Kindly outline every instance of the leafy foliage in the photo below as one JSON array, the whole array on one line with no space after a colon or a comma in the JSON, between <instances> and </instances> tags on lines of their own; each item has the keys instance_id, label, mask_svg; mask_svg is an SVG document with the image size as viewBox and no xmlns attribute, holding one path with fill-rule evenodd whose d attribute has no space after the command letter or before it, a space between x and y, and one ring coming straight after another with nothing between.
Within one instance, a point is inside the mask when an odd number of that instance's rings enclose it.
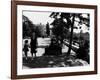
<instances>
[{"instance_id":1,"label":"leafy foliage","mask_svg":"<svg viewBox=\"0 0 100 80\"><path fill-rule=\"evenodd\" d=\"M45 36L46 32L45 34L45 25L40 24L42 23L38 24L33 24L33 22L29 20L26 16L23 15L23 38L29 38L30 37L32 32L36 32L36 33L38 37Z\"/></svg>"},{"instance_id":2,"label":"leafy foliage","mask_svg":"<svg viewBox=\"0 0 100 80\"><path fill-rule=\"evenodd\" d=\"M52 18L54 18L54 21L50 24L54 26L53 27L52 31L55 36L57 39L58 40L62 43L60 44L63 44L63 40L67 38L67 40L69 38L70 39L69 42L69 47L68 54L70 54L72 42L73 41L73 33L74 35L73 31L75 27L76 29L78 28L74 26L74 22L78 22L79 25L85 24L87 27L90 27L89 22L90 22L89 19L89 14L87 14L88 17L87 18L82 16L82 14L80 13L68 13L56 12L52 12L50 16ZM74 19L78 18L78 21ZM69 29L71 29L71 30L69 33ZM75 39L78 37L75 38L74 36L74 40ZM69 34L70 32L70 36ZM80 28L81 30L81 27ZM67 34L67 37L66 36Z\"/></svg>"}]
</instances>

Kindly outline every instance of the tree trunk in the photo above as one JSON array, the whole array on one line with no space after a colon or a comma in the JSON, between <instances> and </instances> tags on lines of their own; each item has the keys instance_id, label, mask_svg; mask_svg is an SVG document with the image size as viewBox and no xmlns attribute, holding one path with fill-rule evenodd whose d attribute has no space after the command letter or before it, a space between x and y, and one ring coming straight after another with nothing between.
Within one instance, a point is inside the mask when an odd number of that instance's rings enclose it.
<instances>
[{"instance_id":1,"label":"tree trunk","mask_svg":"<svg viewBox=\"0 0 100 80\"><path fill-rule=\"evenodd\" d=\"M69 42L70 40L69 44L69 48L67 53L68 53L69 56L71 52L72 43L73 37L73 32L74 24L75 14L73 14L73 17L71 27L70 39Z\"/></svg>"}]
</instances>

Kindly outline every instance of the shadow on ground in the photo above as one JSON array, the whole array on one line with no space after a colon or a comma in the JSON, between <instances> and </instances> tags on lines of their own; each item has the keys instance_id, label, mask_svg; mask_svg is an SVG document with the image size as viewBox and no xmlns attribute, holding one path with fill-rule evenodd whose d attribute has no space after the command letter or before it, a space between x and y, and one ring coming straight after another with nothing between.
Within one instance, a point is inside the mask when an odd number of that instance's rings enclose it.
<instances>
[{"instance_id":1,"label":"shadow on ground","mask_svg":"<svg viewBox=\"0 0 100 80\"><path fill-rule=\"evenodd\" d=\"M28 57L27 61L24 56L23 59L23 66L30 68L45 68L58 67L67 67L78 66L82 66L87 65L89 64L85 61L80 59L76 59L75 56L69 55L71 56L69 56L65 54L57 56L51 55L47 56L49 55L39 57L33 58L33 59L32 61L31 57Z\"/></svg>"}]
</instances>

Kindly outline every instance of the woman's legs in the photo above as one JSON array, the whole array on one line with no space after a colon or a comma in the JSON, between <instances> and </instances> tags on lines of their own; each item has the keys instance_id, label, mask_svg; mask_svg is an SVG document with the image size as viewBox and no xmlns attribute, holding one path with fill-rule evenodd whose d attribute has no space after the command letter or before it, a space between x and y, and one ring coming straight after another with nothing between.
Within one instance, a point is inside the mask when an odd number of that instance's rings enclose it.
<instances>
[{"instance_id":1,"label":"woman's legs","mask_svg":"<svg viewBox=\"0 0 100 80\"><path fill-rule=\"evenodd\" d=\"M36 51L37 53L36 49L35 49L31 51L32 59L33 61L33 53L36 59Z\"/></svg>"},{"instance_id":2,"label":"woman's legs","mask_svg":"<svg viewBox=\"0 0 100 80\"><path fill-rule=\"evenodd\" d=\"M34 53L35 55L35 59L36 57L36 53Z\"/></svg>"},{"instance_id":3,"label":"woman's legs","mask_svg":"<svg viewBox=\"0 0 100 80\"><path fill-rule=\"evenodd\" d=\"M33 61L33 52L31 52L32 59Z\"/></svg>"},{"instance_id":4,"label":"woman's legs","mask_svg":"<svg viewBox=\"0 0 100 80\"><path fill-rule=\"evenodd\" d=\"M27 59L27 52L26 50L25 55L26 61Z\"/></svg>"}]
</instances>

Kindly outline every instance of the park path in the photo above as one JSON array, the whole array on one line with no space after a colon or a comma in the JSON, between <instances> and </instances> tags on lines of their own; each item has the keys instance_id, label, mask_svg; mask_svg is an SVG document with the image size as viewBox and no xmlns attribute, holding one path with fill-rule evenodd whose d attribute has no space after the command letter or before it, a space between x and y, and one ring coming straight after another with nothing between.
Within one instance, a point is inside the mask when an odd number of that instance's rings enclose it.
<instances>
[{"instance_id":1,"label":"park path","mask_svg":"<svg viewBox=\"0 0 100 80\"><path fill-rule=\"evenodd\" d=\"M51 42L51 39L49 38L44 38L40 37L37 39L38 45L36 46L38 46L36 55L38 56L38 57L43 55L45 52L45 48L49 46ZM64 53L68 51L68 46L64 45L63 44L62 53ZM30 49L29 47L28 57L31 57L30 50ZM30 43L30 39L27 39L28 41L28 43ZM71 50L71 53L75 53L75 52ZM23 58L25 56L23 51ZM24 44L24 42L26 39L24 39L23 42ZM68 42L65 43L68 44Z\"/></svg>"}]
</instances>

